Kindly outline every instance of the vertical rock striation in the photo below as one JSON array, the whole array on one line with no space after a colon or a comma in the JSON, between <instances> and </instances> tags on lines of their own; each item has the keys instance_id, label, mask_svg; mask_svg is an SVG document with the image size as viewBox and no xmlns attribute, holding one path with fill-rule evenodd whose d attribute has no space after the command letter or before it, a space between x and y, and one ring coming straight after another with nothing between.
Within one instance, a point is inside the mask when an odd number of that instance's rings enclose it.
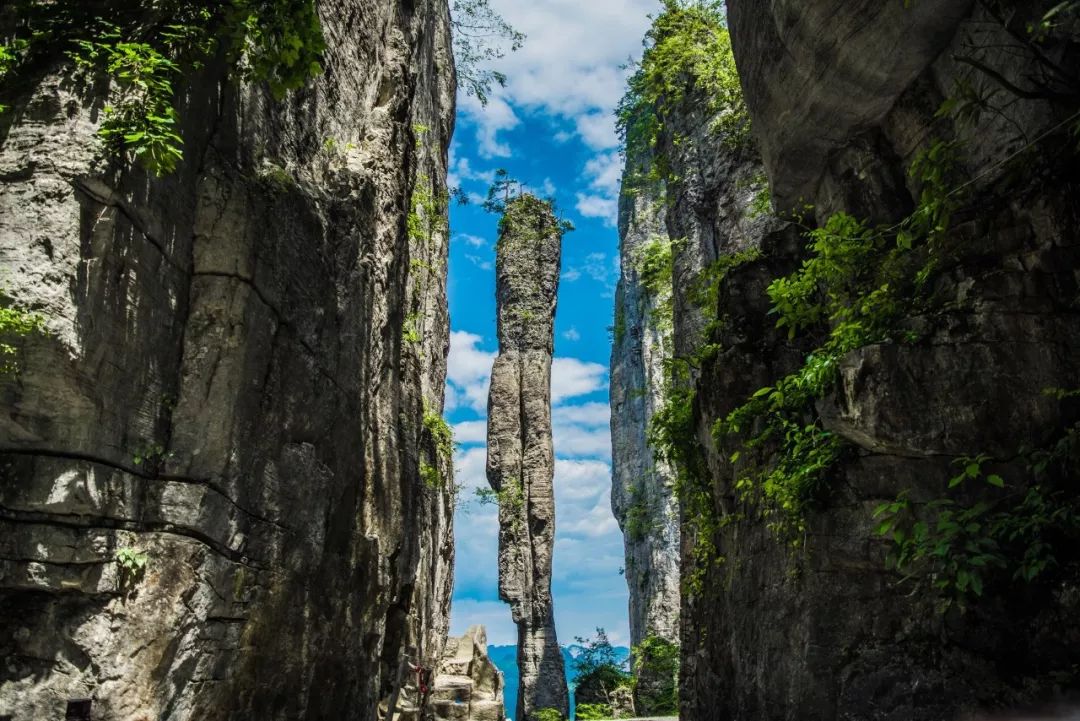
<instances>
[{"instance_id":1,"label":"vertical rock striation","mask_svg":"<svg viewBox=\"0 0 1080 721\"><path fill-rule=\"evenodd\" d=\"M533 721L535 711L551 708L568 717L568 698L563 659L556 637L550 586L555 527L553 479L554 465L551 424L551 366L554 338L553 331L560 269L562 229L549 204L527 193L508 202L502 219L497 250L497 295L499 352L492 371L488 410L487 478L499 501L499 596L511 605L513 619L518 627L518 662L520 681L515 720Z\"/></svg>"},{"instance_id":2,"label":"vertical rock striation","mask_svg":"<svg viewBox=\"0 0 1080 721\"><path fill-rule=\"evenodd\" d=\"M632 645L636 647L648 638L678 645L680 596L678 507L674 489L675 475L669 465L656 459L647 440L649 426L662 398L666 361L673 355L671 241L664 226L665 194L661 183L621 194L619 222L621 269L616 295L611 362L612 509L624 535L626 580L629 588L629 621ZM644 689L669 679L653 679L647 666L638 668L637 688ZM635 169L648 163L629 157L624 177L633 177ZM643 714L654 711L639 700L639 709Z\"/></svg>"},{"instance_id":3,"label":"vertical rock striation","mask_svg":"<svg viewBox=\"0 0 1080 721\"><path fill-rule=\"evenodd\" d=\"M444 181L455 94L447 8L445 1L327 0L318 4L327 42L324 76L280 103L264 87L236 86L213 64L187 79L179 104L186 158L174 175L161 178L101 160L96 134L107 99L100 84L83 85L63 57L38 67L2 92L9 110L0 117L0 262L4 296L43 317L49 334L31 337L20 349L21 374L0 383L0 716L60 719L66 698L93 696L96 717L124 720L339 719L374 721L378 704L393 695L408 647L425 667L434 666L445 638L453 556L448 468L425 421L441 412L448 330L445 295ZM138 553L148 559L143 573L128 573L116 560Z\"/></svg>"},{"instance_id":4,"label":"vertical rock striation","mask_svg":"<svg viewBox=\"0 0 1080 721\"><path fill-rule=\"evenodd\" d=\"M806 505L796 542L777 536L778 509L761 506L746 486L779 445L748 451L739 439L712 430L755 392L802 368L817 341L777 328L767 285L799 268L809 251L799 230L770 218L753 225L742 185L755 174L753 157L723 150L692 102L665 118L661 146L678 181L668 187L667 234L687 240L675 256L675 349L680 355L694 350L702 329L711 348L693 375L692 435L701 454L708 525L684 512L682 566L694 590L682 596L683 680L679 695L684 719L944 719L972 711L1042 704L1075 696L1080 687L1076 522L1048 526L1038 540L1057 545L1054 567L1032 579L983 567L962 545L944 545L951 558L986 581L948 611L926 578L918 593L885 563L893 543L876 533L875 509L905 493L927 533L940 533L934 503L946 498L962 509L982 501L1018 520L1022 501L1057 487L1054 508L1076 509L1075 485L1029 468L1025 450L1055 444L1077 420L1077 408L1043 389L1075 388L1080 372L1077 269L1080 259L1075 140L1078 35L1075 15L1033 45L1028 31L1054 3L776 1L728 0L728 19L754 135L779 209L810 211L821 224L839 210L889 229L916 207L926 186L906 173L913 160L937 139L959 141L956 184L965 199L937 241L943 252L925 287L920 310L896 321L900 334L843 353L838 360L837 381L807 409L803 420L844 444L815 498ZM705 317L717 323L702 328L692 307L694 269L728 262ZM950 488L950 480L980 456L1005 489L981 481ZM991 532L979 521L963 530L977 544ZM697 536L703 527L712 560L703 564ZM936 112L948 99L961 114ZM944 566L933 580L950 578Z\"/></svg>"}]
</instances>

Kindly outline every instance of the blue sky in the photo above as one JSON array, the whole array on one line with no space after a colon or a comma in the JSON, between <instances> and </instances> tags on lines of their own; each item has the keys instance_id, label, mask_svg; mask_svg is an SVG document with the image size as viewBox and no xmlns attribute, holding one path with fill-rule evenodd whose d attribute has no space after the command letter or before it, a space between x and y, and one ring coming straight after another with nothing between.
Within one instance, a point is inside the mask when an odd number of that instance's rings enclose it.
<instances>
[{"instance_id":1,"label":"blue sky","mask_svg":"<svg viewBox=\"0 0 1080 721\"><path fill-rule=\"evenodd\" d=\"M552 384L557 528L553 578L557 632L564 645L602 625L616 644L628 643L627 588L619 571L623 565L622 538L610 509L610 456L608 370L614 287L618 277L616 212L621 162L612 114L625 86L627 60L640 56L641 41L658 0L531 0L491 0L492 7L528 38L523 48L501 60L497 68L507 75L507 83L484 108L473 98L459 97L458 125L451 151L450 181L480 201L499 167L543 196L553 195L562 213L578 227L564 238ZM484 487L487 382L495 352L494 247L497 219L473 204L452 208L449 288L452 331L446 413L459 444L454 467L466 501L474 498L475 488ZM469 501L456 515L457 559L451 633L460 634L472 623L486 624L491 644L512 644L517 639L508 608L497 597L497 509Z\"/></svg>"}]
</instances>

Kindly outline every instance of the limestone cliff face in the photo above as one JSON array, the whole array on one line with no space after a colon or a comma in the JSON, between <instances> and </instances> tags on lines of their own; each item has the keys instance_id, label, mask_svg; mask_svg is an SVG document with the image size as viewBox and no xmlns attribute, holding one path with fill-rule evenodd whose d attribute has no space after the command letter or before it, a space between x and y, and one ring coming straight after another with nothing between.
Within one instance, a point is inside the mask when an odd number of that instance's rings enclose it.
<instances>
[{"instance_id":1,"label":"limestone cliff face","mask_svg":"<svg viewBox=\"0 0 1080 721\"><path fill-rule=\"evenodd\" d=\"M551 426L551 367L554 319L561 258L561 229L548 204L528 194L509 201L501 223L496 258L499 353L492 371L488 410L487 478L499 501L499 596L511 605L512 617L518 628L518 662L520 682L515 719L532 721L535 711L551 708L568 717L568 697L562 653L557 642L550 585L555 526L553 477L554 461Z\"/></svg>"},{"instance_id":2,"label":"limestone cliff face","mask_svg":"<svg viewBox=\"0 0 1080 721\"><path fill-rule=\"evenodd\" d=\"M448 475L421 420L441 410L448 330L445 297L446 233L435 217L423 237L410 237L406 221L420 197L441 197L455 92L445 1L329 0L318 3L328 45L324 76L280 103L259 87L235 87L212 66L187 80L180 103L186 158L175 174L161 179L102 160L96 133L106 98L74 81L64 60L21 79L0 122L0 263L4 296L44 317L48 335L30 337L20 350L21 375L0 381L0 712L20 719L61 718L66 698L92 696L96 719L375 719L377 705L392 695L408 646L426 667L435 665L446 630L453 553ZM128 575L116 561L121 551L146 555L145 572ZM439 467L440 484L421 480L422 461Z\"/></svg>"},{"instance_id":3,"label":"limestone cliff face","mask_svg":"<svg viewBox=\"0 0 1080 721\"><path fill-rule=\"evenodd\" d=\"M625 556L625 576L629 590L629 618L632 644L636 646L649 636L678 644L679 632L679 526L672 468L655 459L647 441L647 430L659 403L664 381L663 361L671 357L673 338L670 282L658 288L647 288L640 271L644 253L651 248L669 254L670 240L663 222L665 213L663 187L653 187L620 196L620 238L621 272L616 294L611 362L612 508L624 534ZM635 158L627 162L636 166Z\"/></svg>"},{"instance_id":4,"label":"limestone cliff face","mask_svg":"<svg viewBox=\"0 0 1080 721\"><path fill-rule=\"evenodd\" d=\"M933 275L930 310L902 320L913 341L872 343L841 357L839 383L815 406L824 430L841 438L847 450L825 479L830 491L808 512L798 548L777 539L768 522L744 504L735 483L748 474L748 458L732 458L739 445L715 440L712 426L760 388L799 368L814 345L776 329L766 285L798 267L806 253L800 231L773 219L750 219L738 180L754 174L754 158L721 149L699 134L692 104L671 120L669 156L678 182L669 188L668 235L689 239L675 260L675 293L684 295L696 268L752 247L759 251L726 272L707 317L721 320L706 336L718 349L695 373L694 426L704 454L712 511L725 522L709 532L719 561L703 567L694 554L694 524L684 516L682 570L698 589L682 598L683 719L944 719L972 709L1046 703L1077 690L1077 581L1069 553L1051 580L1027 584L1003 577L965 612L939 613L928 593L913 594L884 563L889 546L875 531L874 508L907 490L917 508L946 495L958 459L984 454L1008 485L999 508L1018 504L1033 484L1021 451L1049 443L1076 420L1076 409L1041 392L1048 387L1075 388L1080 369L1077 275L1080 255L1074 144L1061 140L1076 112L1076 25L1062 24L1036 47L1017 35L1049 8L1048 3L865 2L728 0L728 19L755 137L779 209L790 210L811 203L819 223L840 209L875 223L892 224L912 211L922 190L905 169L936 138L961 140L960 180L970 200L952 219L948 234L950 254ZM688 299L675 305L676 352L694 349L700 325ZM980 98L989 105L960 118L934 116L946 98Z\"/></svg>"}]
</instances>

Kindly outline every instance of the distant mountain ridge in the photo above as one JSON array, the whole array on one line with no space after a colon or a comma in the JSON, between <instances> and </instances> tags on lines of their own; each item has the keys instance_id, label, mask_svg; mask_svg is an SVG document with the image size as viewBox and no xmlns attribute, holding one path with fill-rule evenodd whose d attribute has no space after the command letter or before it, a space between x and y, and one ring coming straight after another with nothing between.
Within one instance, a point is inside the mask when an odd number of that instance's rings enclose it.
<instances>
[{"instance_id":1,"label":"distant mountain ridge","mask_svg":"<svg viewBox=\"0 0 1080 721\"><path fill-rule=\"evenodd\" d=\"M489 645L488 650L488 656L504 675L505 682L504 691L505 706L508 718L512 718L515 712L519 682L518 670L516 662L516 645ZM566 670L567 682L570 688L571 708L573 707L573 684L576 678L575 660L580 656L582 648L579 644L561 647ZM621 663L628 661L630 654L630 648L615 645L616 660Z\"/></svg>"}]
</instances>

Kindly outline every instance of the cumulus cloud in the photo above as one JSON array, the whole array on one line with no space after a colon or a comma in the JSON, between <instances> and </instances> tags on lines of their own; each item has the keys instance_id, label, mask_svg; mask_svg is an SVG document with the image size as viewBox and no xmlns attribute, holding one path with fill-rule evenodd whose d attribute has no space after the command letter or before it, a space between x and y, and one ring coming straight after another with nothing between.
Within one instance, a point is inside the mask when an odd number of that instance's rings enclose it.
<instances>
[{"instance_id":1,"label":"cumulus cloud","mask_svg":"<svg viewBox=\"0 0 1080 721\"><path fill-rule=\"evenodd\" d=\"M572 327L562 333L562 337L567 340L573 342L579 341L581 338L580 332L574 327Z\"/></svg>"},{"instance_id":2,"label":"cumulus cloud","mask_svg":"<svg viewBox=\"0 0 1080 721\"><path fill-rule=\"evenodd\" d=\"M586 362L575 358L565 357L555 357L552 364L552 403L557 404L566 399L589 394L607 388L607 367L598 363Z\"/></svg>"},{"instance_id":3,"label":"cumulus cloud","mask_svg":"<svg viewBox=\"0 0 1080 721\"><path fill-rule=\"evenodd\" d=\"M595 426L606 425L610 424L610 408L607 403L592 402L578 405L557 407L553 409L553 422L589 425Z\"/></svg>"},{"instance_id":4,"label":"cumulus cloud","mask_svg":"<svg viewBox=\"0 0 1080 721\"><path fill-rule=\"evenodd\" d=\"M617 226L618 205L623 162L620 153L614 150L597 155L586 162L583 173L588 182L588 191L577 193L576 208L582 215L601 219L610 227Z\"/></svg>"},{"instance_id":5,"label":"cumulus cloud","mask_svg":"<svg viewBox=\"0 0 1080 721\"><path fill-rule=\"evenodd\" d=\"M518 0L492 0L492 7L517 29L528 35L524 47L498 61L498 69L507 75L507 87L496 90L487 108L481 108L474 98L461 98L460 107L475 124L481 151L490 157L509 154L509 149L497 138L500 131L513 128L520 122L513 108L542 112L572 120L576 134L590 147L599 151L617 145L611 116L624 90L627 74L627 59L640 54L642 38L649 24L648 14L659 8L658 0L537 0L525 3Z\"/></svg>"},{"instance_id":6,"label":"cumulus cloud","mask_svg":"<svg viewBox=\"0 0 1080 721\"><path fill-rule=\"evenodd\" d=\"M486 420L473 420L469 421L464 421L453 425L454 440L460 444L482 443L486 442Z\"/></svg>"},{"instance_id":7,"label":"cumulus cloud","mask_svg":"<svg viewBox=\"0 0 1080 721\"><path fill-rule=\"evenodd\" d=\"M448 358L448 390L446 403L448 411L460 407L468 407L481 412L486 410L490 374L496 353L482 350L478 347L484 340L481 336L464 331L452 331L450 341L450 350Z\"/></svg>"}]
</instances>

